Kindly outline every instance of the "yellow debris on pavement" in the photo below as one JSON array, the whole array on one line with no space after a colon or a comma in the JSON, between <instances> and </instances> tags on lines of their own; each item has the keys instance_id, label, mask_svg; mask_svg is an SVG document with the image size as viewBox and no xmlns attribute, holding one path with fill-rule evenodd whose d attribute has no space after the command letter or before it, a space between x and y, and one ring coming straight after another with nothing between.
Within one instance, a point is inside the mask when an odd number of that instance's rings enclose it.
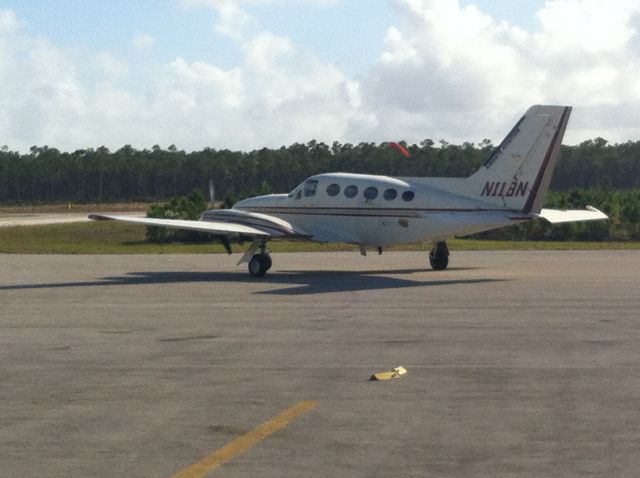
<instances>
[{"instance_id":1,"label":"yellow debris on pavement","mask_svg":"<svg viewBox=\"0 0 640 478\"><path fill-rule=\"evenodd\" d=\"M400 366L395 368L390 371L373 374L370 378L371 381L375 381L388 380L398 378L408 373L404 367Z\"/></svg>"}]
</instances>

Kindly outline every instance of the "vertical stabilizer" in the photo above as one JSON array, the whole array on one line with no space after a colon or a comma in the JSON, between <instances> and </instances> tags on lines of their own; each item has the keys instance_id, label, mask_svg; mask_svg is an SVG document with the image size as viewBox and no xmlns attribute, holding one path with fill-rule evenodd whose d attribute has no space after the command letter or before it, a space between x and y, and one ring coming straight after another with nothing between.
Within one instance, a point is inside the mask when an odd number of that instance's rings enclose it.
<instances>
[{"instance_id":1,"label":"vertical stabilizer","mask_svg":"<svg viewBox=\"0 0 640 478\"><path fill-rule=\"evenodd\" d=\"M571 111L571 107L557 106L532 106L491 155L481 169L465 181L466 196L470 196L492 205L521 211L525 213L539 213L551 180L553 170L558 158L563 137Z\"/></svg>"}]
</instances>

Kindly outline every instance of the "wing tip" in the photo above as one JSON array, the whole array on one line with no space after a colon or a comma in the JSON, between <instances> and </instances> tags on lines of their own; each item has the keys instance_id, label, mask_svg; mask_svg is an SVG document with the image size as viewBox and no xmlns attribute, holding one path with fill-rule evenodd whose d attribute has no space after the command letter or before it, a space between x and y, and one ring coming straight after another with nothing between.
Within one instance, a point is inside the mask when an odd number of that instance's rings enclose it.
<instances>
[{"instance_id":1,"label":"wing tip","mask_svg":"<svg viewBox=\"0 0 640 478\"><path fill-rule=\"evenodd\" d=\"M601 219L609 219L609 217L607 214L600 210L592 206L588 205L587 204L586 209L599 215Z\"/></svg>"},{"instance_id":2,"label":"wing tip","mask_svg":"<svg viewBox=\"0 0 640 478\"><path fill-rule=\"evenodd\" d=\"M98 214L90 214L89 213L88 218L94 221L108 221L112 220L110 217Z\"/></svg>"}]
</instances>

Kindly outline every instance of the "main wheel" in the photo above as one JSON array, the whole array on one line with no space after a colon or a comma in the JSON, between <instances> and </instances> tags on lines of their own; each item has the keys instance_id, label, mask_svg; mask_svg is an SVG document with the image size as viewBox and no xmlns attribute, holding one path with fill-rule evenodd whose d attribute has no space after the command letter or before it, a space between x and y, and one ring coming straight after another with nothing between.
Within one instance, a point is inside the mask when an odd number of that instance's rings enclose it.
<instances>
[{"instance_id":1,"label":"main wheel","mask_svg":"<svg viewBox=\"0 0 640 478\"><path fill-rule=\"evenodd\" d=\"M270 270L272 266L272 259L269 253L267 252L261 254L265 263L266 271Z\"/></svg>"},{"instance_id":2,"label":"main wheel","mask_svg":"<svg viewBox=\"0 0 640 478\"><path fill-rule=\"evenodd\" d=\"M437 271L444 270L448 267L449 257L449 253L448 248L445 242L438 242L431 251L429 255L429 260L432 268Z\"/></svg>"},{"instance_id":3,"label":"main wheel","mask_svg":"<svg viewBox=\"0 0 640 478\"><path fill-rule=\"evenodd\" d=\"M248 266L249 272L252 277L264 277L267 272L271 266L271 259L269 255L263 254L256 254L250 261Z\"/></svg>"}]
</instances>

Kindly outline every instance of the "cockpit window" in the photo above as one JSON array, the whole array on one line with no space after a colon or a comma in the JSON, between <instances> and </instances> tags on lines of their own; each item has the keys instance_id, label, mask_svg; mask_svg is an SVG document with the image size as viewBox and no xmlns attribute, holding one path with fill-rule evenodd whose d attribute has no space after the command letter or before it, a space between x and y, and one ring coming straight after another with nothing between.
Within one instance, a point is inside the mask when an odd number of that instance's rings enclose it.
<instances>
[{"instance_id":1,"label":"cockpit window","mask_svg":"<svg viewBox=\"0 0 640 478\"><path fill-rule=\"evenodd\" d=\"M289 199L290 198L294 198L299 199L301 195L301 188L302 187L298 186L288 194Z\"/></svg>"},{"instance_id":2,"label":"cockpit window","mask_svg":"<svg viewBox=\"0 0 640 478\"><path fill-rule=\"evenodd\" d=\"M304 190L304 196L306 197L310 197L315 196L318 183L318 181L316 180L309 180L304 183L303 192Z\"/></svg>"}]
</instances>

